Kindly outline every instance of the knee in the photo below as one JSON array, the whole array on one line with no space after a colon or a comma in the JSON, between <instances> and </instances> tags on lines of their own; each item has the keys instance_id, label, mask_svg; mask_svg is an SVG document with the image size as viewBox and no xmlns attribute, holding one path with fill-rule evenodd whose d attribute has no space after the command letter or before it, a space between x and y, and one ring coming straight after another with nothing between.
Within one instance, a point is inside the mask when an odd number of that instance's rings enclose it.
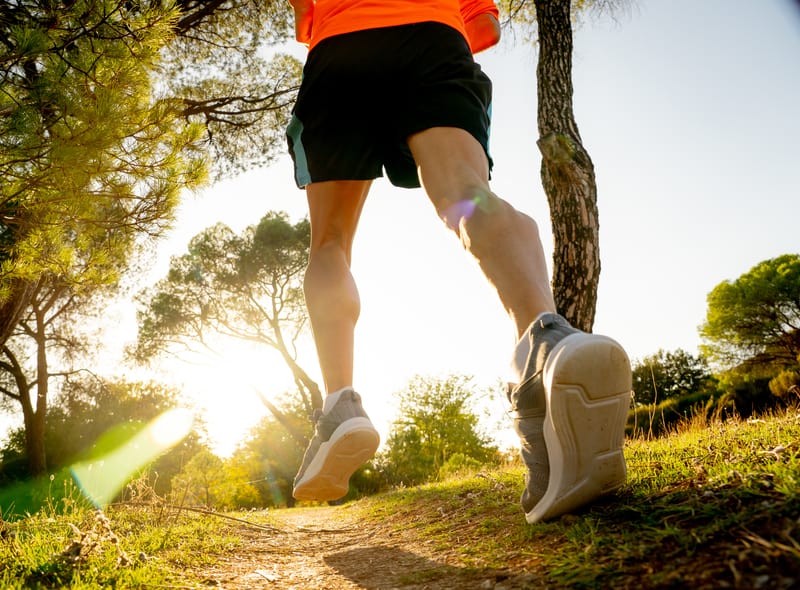
<instances>
[{"instance_id":1,"label":"knee","mask_svg":"<svg viewBox=\"0 0 800 590\"><path fill-rule=\"evenodd\" d=\"M533 223L532 219L517 210L507 202L486 188L475 186L462 192L460 199L448 202L438 209L438 213L447 226L460 235L483 229L494 228L498 231L521 224Z\"/></svg>"},{"instance_id":2,"label":"knee","mask_svg":"<svg viewBox=\"0 0 800 590\"><path fill-rule=\"evenodd\" d=\"M533 218L521 212L504 200L490 193L488 197L482 201L478 200L472 205L458 212L455 219L447 223L457 223L455 231L466 248L475 254L484 253L497 247L500 242L510 240L534 243L541 241L538 225Z\"/></svg>"},{"instance_id":3,"label":"knee","mask_svg":"<svg viewBox=\"0 0 800 590\"><path fill-rule=\"evenodd\" d=\"M472 219L497 210L501 201L486 187L479 185L470 185L451 194L446 198L435 201L434 205L439 216L449 228L458 233L462 224L469 223Z\"/></svg>"}]
</instances>

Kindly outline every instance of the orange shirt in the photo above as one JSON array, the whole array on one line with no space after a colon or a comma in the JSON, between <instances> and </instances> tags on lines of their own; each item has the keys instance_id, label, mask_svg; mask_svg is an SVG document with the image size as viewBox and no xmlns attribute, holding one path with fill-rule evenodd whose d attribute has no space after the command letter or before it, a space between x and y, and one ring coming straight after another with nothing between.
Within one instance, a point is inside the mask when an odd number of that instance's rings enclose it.
<instances>
[{"instance_id":1,"label":"orange shirt","mask_svg":"<svg viewBox=\"0 0 800 590\"><path fill-rule=\"evenodd\" d=\"M459 31L467 38L464 23L481 14L488 13L498 18L499 12L492 0L316 0L313 17L309 50L325 38L354 31L430 21L442 23Z\"/></svg>"}]
</instances>

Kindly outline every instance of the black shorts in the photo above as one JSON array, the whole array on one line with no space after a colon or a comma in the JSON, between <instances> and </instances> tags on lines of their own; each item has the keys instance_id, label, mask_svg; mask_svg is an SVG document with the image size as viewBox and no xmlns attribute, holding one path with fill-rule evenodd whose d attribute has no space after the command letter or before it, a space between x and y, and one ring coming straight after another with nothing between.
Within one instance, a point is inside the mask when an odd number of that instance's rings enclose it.
<instances>
[{"instance_id":1,"label":"black shorts","mask_svg":"<svg viewBox=\"0 0 800 590\"><path fill-rule=\"evenodd\" d=\"M294 162L296 184L301 188L313 182L332 180L367 180L380 177L384 168L393 185L410 188L420 187L416 166L406 141L411 134L433 127L454 127L466 130L483 146L492 167L488 149L491 100L491 82L474 61L466 41L458 31L443 24L427 22L354 32L325 39L310 52L303 72L303 79L287 132L289 150Z\"/></svg>"}]
</instances>

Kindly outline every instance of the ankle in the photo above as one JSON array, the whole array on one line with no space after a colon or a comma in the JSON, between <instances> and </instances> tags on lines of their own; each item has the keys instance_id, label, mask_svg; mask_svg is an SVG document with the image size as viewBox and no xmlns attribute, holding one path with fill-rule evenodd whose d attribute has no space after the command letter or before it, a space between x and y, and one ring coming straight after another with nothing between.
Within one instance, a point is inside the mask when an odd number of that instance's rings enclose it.
<instances>
[{"instance_id":1,"label":"ankle","mask_svg":"<svg viewBox=\"0 0 800 590\"><path fill-rule=\"evenodd\" d=\"M327 395L324 401L322 410L325 414L332 409L338 401L344 392L353 390L352 386L347 386Z\"/></svg>"}]
</instances>

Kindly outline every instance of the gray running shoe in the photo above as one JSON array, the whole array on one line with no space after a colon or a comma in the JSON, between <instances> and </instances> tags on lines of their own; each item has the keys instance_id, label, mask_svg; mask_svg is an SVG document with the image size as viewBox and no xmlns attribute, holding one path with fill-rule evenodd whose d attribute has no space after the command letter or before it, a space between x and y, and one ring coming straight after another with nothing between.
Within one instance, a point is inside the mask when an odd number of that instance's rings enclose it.
<instances>
[{"instance_id":1,"label":"gray running shoe","mask_svg":"<svg viewBox=\"0 0 800 590\"><path fill-rule=\"evenodd\" d=\"M532 324L527 335L531 340L531 347L522 382L509 392L516 430L521 440L521 454L528 470L521 502L529 524L552 518L579 508L605 493L621 486L627 477L623 450L624 431L630 402L631 376L629 360L621 346L608 337L584 333L574 328L563 318L555 314L545 314Z\"/></svg>"},{"instance_id":2,"label":"gray running shoe","mask_svg":"<svg viewBox=\"0 0 800 590\"><path fill-rule=\"evenodd\" d=\"M302 464L294 482L293 495L297 500L309 500L326 501L339 499L348 493L350 476L375 454L380 442L379 435L362 407L360 395L351 389L343 392L335 405L325 414L318 410L314 413L315 433L305 453Z\"/></svg>"}]
</instances>

